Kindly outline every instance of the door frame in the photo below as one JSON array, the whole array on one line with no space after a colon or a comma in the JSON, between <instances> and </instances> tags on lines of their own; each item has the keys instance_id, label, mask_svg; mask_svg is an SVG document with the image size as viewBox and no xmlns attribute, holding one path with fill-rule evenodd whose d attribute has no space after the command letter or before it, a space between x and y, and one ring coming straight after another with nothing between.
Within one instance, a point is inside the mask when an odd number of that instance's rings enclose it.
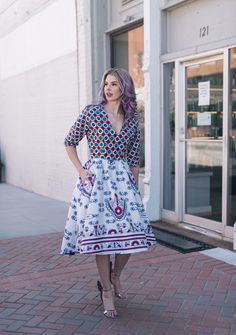
<instances>
[{"instance_id":1,"label":"door frame","mask_svg":"<svg viewBox=\"0 0 236 335\"><path fill-rule=\"evenodd\" d=\"M227 153L227 138L226 134L228 124L227 109L227 104L228 96L225 85L227 72L225 66L225 54L223 50L220 52L216 52L210 55L200 55L190 60L183 60L179 62L179 79L178 83L181 82L179 96L177 118L177 143L176 141L179 152L178 173L179 178L178 192L178 197L177 199L178 203L177 207L179 210L179 220L197 227L214 231L219 234L223 234L226 223L227 207L226 209L227 199L226 195L227 183L227 166L222 163L222 222L219 222L203 218L186 213L185 203L186 191L186 180L185 176L186 164L186 144L188 141L185 136L186 126L185 127L186 110L185 97L186 91L185 72L187 67L190 66L201 64L212 61L221 60L223 61L223 126L222 153L222 162L228 161L224 159Z\"/></svg>"},{"instance_id":2,"label":"door frame","mask_svg":"<svg viewBox=\"0 0 236 335\"><path fill-rule=\"evenodd\" d=\"M236 45L231 45L226 47L198 54L193 54L183 57L171 57L167 60L163 60L162 65L162 82L163 84L163 67L165 63L175 62L175 149L175 211L171 211L163 208L163 197L162 202L161 218L168 222L180 224L185 227L191 229L201 232L205 234L208 232L213 236L232 241L233 235L233 226L227 226L227 213L228 191L228 174L229 164L228 160L229 154L229 120L230 116L228 111L229 99L229 50ZM183 172L185 169L183 146L180 145L179 140L183 115L180 111L184 109L185 112L185 104L183 107L185 96L185 92L184 88L185 84L185 72L184 74L186 64L199 64L200 62L204 63L210 59L216 59L217 57L223 60L223 117L223 149L222 180L222 224L211 220L209 220L205 226L206 220L199 217L198 216L196 221L192 215L193 220L184 221L184 199L183 191L185 191L185 176ZM163 102L163 90L164 88L162 84L162 100ZM162 182L162 195L164 191ZM162 177L163 175L163 165L162 167ZM202 224L199 226L200 220Z\"/></svg>"},{"instance_id":3,"label":"door frame","mask_svg":"<svg viewBox=\"0 0 236 335\"><path fill-rule=\"evenodd\" d=\"M223 236L227 239L232 240L233 234L233 227L227 225L228 176L228 160L229 148L228 150L229 136L228 132L229 118L228 108L229 104L229 71L229 50L234 46L227 46L227 47L199 54L178 58L169 59L163 62L163 65L171 62L175 62L175 89L176 93L175 98L175 144L175 211L170 211L162 208L161 216L164 220L175 223L178 222L185 226L201 231L212 231L213 235ZM221 58L223 61L223 128L222 162L223 160L222 169L222 223L193 216L188 216L186 221L186 216L184 215L185 207L185 158L184 145L180 143L180 136L182 131L181 127L184 125L183 118L185 118L185 70L186 66L202 63L212 60L216 60ZM163 77L163 66L162 67L162 79Z\"/></svg>"}]
</instances>

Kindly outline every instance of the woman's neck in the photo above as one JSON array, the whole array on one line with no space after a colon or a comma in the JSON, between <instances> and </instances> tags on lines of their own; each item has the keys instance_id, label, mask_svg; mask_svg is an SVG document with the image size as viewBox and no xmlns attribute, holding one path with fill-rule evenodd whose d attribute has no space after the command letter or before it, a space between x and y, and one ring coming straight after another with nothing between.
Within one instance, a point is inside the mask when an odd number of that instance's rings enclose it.
<instances>
[{"instance_id":1,"label":"woman's neck","mask_svg":"<svg viewBox=\"0 0 236 335\"><path fill-rule=\"evenodd\" d=\"M115 114L123 113L122 112L122 107L120 102L107 102L105 106L107 111L110 113Z\"/></svg>"}]
</instances>

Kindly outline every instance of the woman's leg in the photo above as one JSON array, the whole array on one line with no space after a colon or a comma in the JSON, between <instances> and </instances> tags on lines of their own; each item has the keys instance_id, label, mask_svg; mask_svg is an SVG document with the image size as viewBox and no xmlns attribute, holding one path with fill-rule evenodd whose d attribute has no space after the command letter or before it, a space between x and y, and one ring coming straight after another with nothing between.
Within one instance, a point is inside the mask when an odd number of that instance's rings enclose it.
<instances>
[{"instance_id":1,"label":"woman's leg","mask_svg":"<svg viewBox=\"0 0 236 335\"><path fill-rule=\"evenodd\" d=\"M110 256L108 255L96 255L96 262L98 271L101 281L104 290L108 290L111 289L110 276Z\"/></svg>"},{"instance_id":2,"label":"woman's leg","mask_svg":"<svg viewBox=\"0 0 236 335\"><path fill-rule=\"evenodd\" d=\"M108 317L113 318L118 315L114 305L114 301L113 294L111 286L110 277L110 256L108 255L96 255L96 262L99 274L103 288L102 294L104 310L104 314Z\"/></svg>"},{"instance_id":3,"label":"woman's leg","mask_svg":"<svg viewBox=\"0 0 236 335\"><path fill-rule=\"evenodd\" d=\"M130 257L130 254L119 254L115 255L115 257L114 272L118 275L120 275L123 269L127 263Z\"/></svg>"},{"instance_id":4,"label":"woman's leg","mask_svg":"<svg viewBox=\"0 0 236 335\"><path fill-rule=\"evenodd\" d=\"M119 255L115 255L115 262L113 271L111 277L112 283L114 287L116 296L122 299L125 299L126 297L126 296L123 291L120 280L120 276L123 269L127 263L130 257L130 254L117 254Z\"/></svg>"}]
</instances>

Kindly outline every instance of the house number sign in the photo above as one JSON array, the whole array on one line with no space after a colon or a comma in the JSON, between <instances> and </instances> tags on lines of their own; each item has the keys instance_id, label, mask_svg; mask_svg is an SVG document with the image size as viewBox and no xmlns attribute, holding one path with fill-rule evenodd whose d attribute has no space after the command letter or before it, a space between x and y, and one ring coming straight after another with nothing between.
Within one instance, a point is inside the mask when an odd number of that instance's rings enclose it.
<instances>
[{"instance_id":1,"label":"house number sign","mask_svg":"<svg viewBox=\"0 0 236 335\"><path fill-rule=\"evenodd\" d=\"M205 36L209 35L209 25L205 26L204 26L200 28L199 33L200 38L207 37Z\"/></svg>"}]
</instances>

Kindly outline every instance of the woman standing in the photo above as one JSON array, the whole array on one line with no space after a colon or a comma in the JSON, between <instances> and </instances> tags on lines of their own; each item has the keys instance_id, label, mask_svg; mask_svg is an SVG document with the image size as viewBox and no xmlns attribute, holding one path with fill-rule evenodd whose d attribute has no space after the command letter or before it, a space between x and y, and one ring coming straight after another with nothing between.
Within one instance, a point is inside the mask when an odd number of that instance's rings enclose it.
<instances>
[{"instance_id":1,"label":"woman standing","mask_svg":"<svg viewBox=\"0 0 236 335\"><path fill-rule=\"evenodd\" d=\"M140 134L133 80L127 71L123 69L109 69L104 73L99 96L100 100L98 104L86 106L72 127L65 140L65 144L68 156L79 174L79 178L73 194L65 229L62 245L61 254L72 254L76 252L95 255L98 271L102 284L98 283L103 303L105 316L112 318L118 316L114 303L112 287L116 296L122 299L126 298L120 282L120 275L129 258L131 253L144 251L157 242L153 234L138 189ZM77 155L76 147L84 136L87 137L90 153L90 159L83 167ZM110 255L115 255L113 270L110 261Z\"/></svg>"}]
</instances>

